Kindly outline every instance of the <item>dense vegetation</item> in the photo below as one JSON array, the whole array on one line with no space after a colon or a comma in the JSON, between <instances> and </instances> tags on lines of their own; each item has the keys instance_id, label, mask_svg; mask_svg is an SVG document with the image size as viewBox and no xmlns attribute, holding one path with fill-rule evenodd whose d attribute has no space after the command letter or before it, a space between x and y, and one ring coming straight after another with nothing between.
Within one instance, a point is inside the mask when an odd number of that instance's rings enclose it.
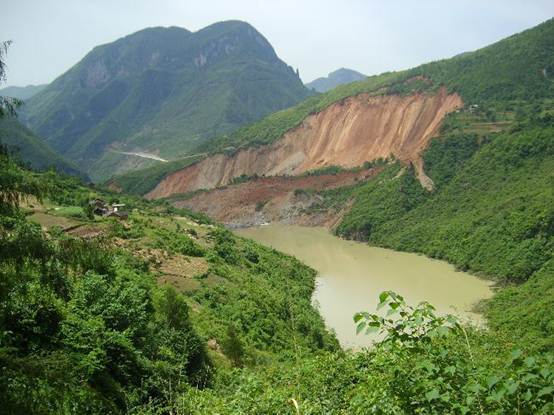
<instances>
[{"instance_id":1,"label":"dense vegetation","mask_svg":"<svg viewBox=\"0 0 554 415\"><path fill-rule=\"evenodd\" d=\"M79 163L94 179L109 178L108 172L121 171L127 156L107 151L111 143L120 149L153 151L173 160L188 153L205 140L230 131L280 109L293 105L310 94L293 70L279 59L266 39L246 22L230 21L215 24L193 33L178 27L145 29L109 44L96 47L72 68L30 99L25 106L23 115L27 123L55 149L70 159Z\"/></svg>"},{"instance_id":2,"label":"dense vegetation","mask_svg":"<svg viewBox=\"0 0 554 415\"><path fill-rule=\"evenodd\" d=\"M374 179L348 187L322 192L324 200L311 210L341 209L348 200L354 202L336 229L339 235L398 250L419 252L431 257L447 260L461 269L492 277L504 284L525 284L501 292L486 308L491 326L507 333L519 333L514 338L534 348L551 350L554 344L554 307L552 263L554 252L554 148L552 138L554 131L551 103L547 102L542 109L535 104L520 111L523 115L508 131L497 133L477 133L462 121L468 116L464 113L454 114L446 121L441 137L435 140L424 154L425 170L435 183L435 190L431 193L422 188L412 169L392 162Z\"/></svg>"},{"instance_id":3,"label":"dense vegetation","mask_svg":"<svg viewBox=\"0 0 554 415\"><path fill-rule=\"evenodd\" d=\"M476 51L464 53L453 58L425 64L408 71L410 76L423 75L437 83L446 85L459 93L467 103L480 103L488 101L511 100L526 100L551 98L554 94L554 20L551 19L535 27L502 40L496 43Z\"/></svg>"},{"instance_id":4,"label":"dense vegetation","mask_svg":"<svg viewBox=\"0 0 554 415\"><path fill-rule=\"evenodd\" d=\"M554 169L554 148L552 140L553 129L552 118L548 116L536 122L530 121L524 128L516 127L510 132L497 134L487 140L476 135L454 134L435 140L424 156L427 174L435 181L437 191L430 193L423 190L411 172L391 180L400 167L392 167L382 174L389 178L386 182L372 181L356 189L356 203L337 229L338 234L366 239L371 242L404 250L418 250L434 257L446 259L462 268L485 273L506 281L520 282L525 280L548 260L553 248L554 212L552 202L552 173Z\"/></svg>"},{"instance_id":5,"label":"dense vegetation","mask_svg":"<svg viewBox=\"0 0 554 415\"><path fill-rule=\"evenodd\" d=\"M310 302L316 273L295 259L236 236L201 215L84 185L77 179L30 171L17 163L4 146L0 147L0 399L5 413L70 414L90 413L169 414L241 413L352 414L550 414L554 412L554 258L554 120L551 101L506 101L541 96L534 78L506 78L501 70L499 79L525 82L529 90L506 95L500 87L478 96L491 102L450 116L424 156L425 169L436 185L433 193L422 189L410 166L378 161L381 172L373 179L322 193L322 203L310 209L342 208L348 200L354 204L336 230L341 235L448 260L457 266L494 277L507 286L485 305L489 326L486 330L464 326L452 316L437 316L431 304L409 305L396 293L386 291L379 296L376 315L363 310L353 317L353 328L361 334L378 331L384 339L369 350L342 351ZM344 87L313 99L244 130L267 142L303 114L339 96L371 86L374 90L400 75L390 74ZM123 222L94 215L87 201L97 197L126 204L130 218ZM416 88L432 88L428 82L393 82L388 92L406 93ZM490 47L488 54L515 39L533 39L529 31ZM237 135L220 145L241 143L244 136ZM483 67L478 64L481 79L488 79ZM537 29L549 30L553 22L548 22ZM368 299L368 311L373 309L372 299ZM341 170L331 166L327 174Z\"/></svg>"},{"instance_id":6,"label":"dense vegetation","mask_svg":"<svg viewBox=\"0 0 554 415\"><path fill-rule=\"evenodd\" d=\"M336 351L337 341L325 331L322 320L310 303L314 282L314 272L296 260L242 239L198 216L174 216L187 213L129 198L118 199L135 209L126 224L97 217L93 219L70 215L93 238L75 236L54 225L59 213L34 213L27 220L25 213L42 212L40 206L59 205L78 208L94 196L114 197L83 186L76 179L62 178L53 173L38 175L22 169L3 149L0 159L1 202L0 249L0 363L3 369L0 375L0 393L4 410L10 413L126 413L147 404L164 406L176 395L191 387L202 389L212 384L214 372L212 360L223 366L279 361L294 353L298 356L321 350ZM211 358L205 347L207 339L215 339L230 357L217 350ZM182 274L181 267L194 258L201 271ZM46 234L35 221L49 228Z\"/></svg>"},{"instance_id":7,"label":"dense vegetation","mask_svg":"<svg viewBox=\"0 0 554 415\"><path fill-rule=\"evenodd\" d=\"M7 413L129 413L133 414L274 413L434 413L495 413L550 414L554 407L552 357L543 352L553 347L548 335L552 306L551 260L519 289L505 290L495 297L497 317L490 313L494 333L462 326L453 317L437 316L429 304L411 308L395 293L382 293L379 306L390 310L385 317L362 312L354 318L359 331L381 331L386 339L372 349L356 353L339 351L336 339L324 329L323 320L310 305L315 273L294 259L234 235L203 217L159 203L150 203L124 195L109 194L54 173L36 174L23 169L3 150L0 159L1 208L0 241L0 365L0 394ZM464 166L498 139L487 142L461 140L455 135L436 143L426 158L439 186L447 187L456 181L441 155ZM87 200L95 196L126 203L132 211L127 223L86 215ZM514 313L523 313L527 327L519 327L515 334L523 336L514 348ZM410 187L411 175L407 173L394 180ZM391 166L382 173L396 174L398 167ZM424 203L428 195L422 194L417 203ZM81 208L83 215L73 215Z\"/></svg>"},{"instance_id":8,"label":"dense vegetation","mask_svg":"<svg viewBox=\"0 0 554 415\"><path fill-rule=\"evenodd\" d=\"M373 350L355 354L338 352L336 340L324 330L322 320L310 306L314 272L291 258L236 237L224 229L176 215L184 213L136 200L136 208L128 223L112 222L97 218L82 223L103 230L103 236L90 240L72 236L53 225L47 235L18 208L23 196L50 196L52 202L75 203L98 192L52 174L38 175L22 170L4 152L0 158L2 189L0 324L0 358L3 369L0 380L3 409L10 413L285 413L324 413L506 413L518 408L521 413L548 413L553 409L552 362L548 356L527 357L503 338L460 326L452 317L437 317L429 304L411 308L395 293L383 293L379 301L391 310L387 318L362 312L354 318L361 330L382 330L387 339ZM202 274L181 276L188 285L175 284L178 290L156 284L174 275L165 268L170 261L202 258L208 266ZM205 339L215 339L208 351ZM41 203L30 199L26 206Z\"/></svg>"},{"instance_id":9,"label":"dense vegetation","mask_svg":"<svg viewBox=\"0 0 554 415\"><path fill-rule=\"evenodd\" d=\"M36 170L45 170L52 167L58 171L67 174L78 175L86 177L74 164L68 161L49 147L43 140L38 137L31 131L20 123L14 118L0 119L0 142L7 146L11 152L22 159L31 167Z\"/></svg>"},{"instance_id":10,"label":"dense vegetation","mask_svg":"<svg viewBox=\"0 0 554 415\"><path fill-rule=\"evenodd\" d=\"M378 306L387 308L387 319L375 314L361 313L355 317L360 329L380 332L386 338L372 350L351 354L324 353L312 358L293 361L267 372L244 370L228 375L213 389L191 390L177 401L176 413L207 413L214 412L224 414L242 413L361 414L446 414L505 414L510 413L533 414L547 414L553 410L553 376L551 356L526 356L518 349L511 351L505 347L505 340L477 330L463 327L452 316L442 317L435 315L433 307L424 303L414 308L406 305L402 297L392 292L383 292Z\"/></svg>"}]
</instances>

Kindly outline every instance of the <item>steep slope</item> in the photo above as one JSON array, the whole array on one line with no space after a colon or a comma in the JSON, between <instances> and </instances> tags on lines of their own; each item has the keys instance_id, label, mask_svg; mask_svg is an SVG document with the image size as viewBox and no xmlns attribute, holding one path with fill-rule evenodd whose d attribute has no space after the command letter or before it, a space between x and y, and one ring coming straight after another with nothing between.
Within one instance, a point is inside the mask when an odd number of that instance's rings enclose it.
<instances>
[{"instance_id":1,"label":"steep slope","mask_svg":"<svg viewBox=\"0 0 554 415\"><path fill-rule=\"evenodd\" d=\"M318 92L325 92L338 86L344 84L346 84L365 79L367 76L353 70L345 68L341 68L337 70L329 73L327 77L321 77L314 80L304 85L308 88L314 90Z\"/></svg>"},{"instance_id":2,"label":"steep slope","mask_svg":"<svg viewBox=\"0 0 554 415\"><path fill-rule=\"evenodd\" d=\"M236 20L214 24L194 33L176 27L147 29L94 49L84 59L29 101L24 114L26 122L57 150L85 167L94 178L105 177L112 168L125 169L124 156L113 153L109 149L148 152L172 159L189 151L204 140L232 130L243 124L256 120L267 114L294 104L309 94L294 71L278 58L268 41L250 25Z\"/></svg>"},{"instance_id":3,"label":"steep slope","mask_svg":"<svg viewBox=\"0 0 554 415\"><path fill-rule=\"evenodd\" d=\"M286 133L301 125L309 117L343 101L348 98L362 94L377 95L394 95L403 96L414 93L435 93L443 86L450 92L456 92L467 105L481 104L481 108L497 105L512 109L519 104L511 101L550 98L554 96L554 81L551 75L554 71L554 20L550 19L541 25L505 39L475 52L469 52L453 58L427 64L405 71L369 77L363 81L340 86L323 94L309 98L295 106L275 113L259 121L239 129L227 135L223 135L203 146L201 152L221 153L217 160L226 160L223 154L247 147L272 144L284 137ZM140 175L144 177L149 186L132 186L138 191L143 194L153 189L148 179L149 171L134 173L132 180L123 177L121 184L141 182ZM168 177L179 170L176 164L159 168L156 172L156 177ZM422 182L430 184L424 175L420 175Z\"/></svg>"},{"instance_id":4,"label":"steep slope","mask_svg":"<svg viewBox=\"0 0 554 415\"><path fill-rule=\"evenodd\" d=\"M41 84L39 85L28 85L24 87L14 86L7 87L0 89L0 96L6 96L16 98L22 100L26 100L30 98L45 89L49 85L45 84Z\"/></svg>"},{"instance_id":5,"label":"steep slope","mask_svg":"<svg viewBox=\"0 0 554 415\"><path fill-rule=\"evenodd\" d=\"M11 206L17 198L0 199L0 210L4 212L0 226L2 289L0 293L1 364L0 389L5 414L67 413L68 401L74 413L127 415L131 406L135 413L240 414L280 414L294 412L293 405L314 413L388 413L468 413L552 414L554 376L551 357L535 351L552 351L530 338L523 350L513 351L514 342L496 331L455 325L437 314L429 303L410 308L399 294L383 292L378 300L387 313L390 326L381 326L369 298L367 311L355 320L374 323L379 335L389 338L368 350L341 350L333 333L328 331L311 300L317 273L296 259L238 236L200 216L123 195L118 196L133 210L125 223L102 217L85 218L79 203L91 198L111 199L114 195L81 185L75 180L27 172L0 153L0 175L10 191L36 192L41 188L51 189L47 199L21 210ZM538 313L532 320L547 328L551 326L554 295L546 273L518 298L509 290L503 301L528 300L527 294L541 299L542 311L522 302L515 305L522 314ZM60 224L72 223L61 232Z\"/></svg>"},{"instance_id":6,"label":"steep slope","mask_svg":"<svg viewBox=\"0 0 554 415\"><path fill-rule=\"evenodd\" d=\"M395 96L371 96L364 94L349 98L305 119L302 125L290 131L273 145L247 148L229 156L223 154L215 155L182 170L169 175L146 196L150 198L166 197L172 194L217 187L229 183L233 178L244 175L295 175L311 170L334 165L348 168L362 165L364 162L392 156L405 162L416 161L432 136L436 134L444 116L462 105L460 98L454 94L448 94L444 88L434 94L415 94L403 97Z\"/></svg>"},{"instance_id":7,"label":"steep slope","mask_svg":"<svg viewBox=\"0 0 554 415\"><path fill-rule=\"evenodd\" d=\"M356 188L327 192L324 205L340 208L346 200L351 200L352 207L335 230L339 235L368 241L372 244L405 251L413 251L452 262L461 269L484 274L506 283L514 284L525 283L501 292L486 308L490 325L521 342L527 341L535 347L554 348L554 327L552 323L554 267L554 164L554 106L536 118L534 108L530 120L521 121L509 131L491 136L487 140L457 130L434 142L424 156L428 174L436 181L437 187L433 193L423 192L411 175L406 174L399 180L391 180L397 172L388 170L376 181L364 183Z\"/></svg>"},{"instance_id":8,"label":"steep slope","mask_svg":"<svg viewBox=\"0 0 554 415\"><path fill-rule=\"evenodd\" d=\"M509 37L491 45L475 51L462 54L452 58L422 65L409 71L409 76L416 76L421 75L427 77L435 82L444 84L459 92L466 102L471 103L504 100L524 100L554 97L554 18L535 27Z\"/></svg>"},{"instance_id":9,"label":"steep slope","mask_svg":"<svg viewBox=\"0 0 554 415\"><path fill-rule=\"evenodd\" d=\"M496 134L484 139L471 134L457 132L436 140L424 156L427 172L437 183L436 191L430 193L423 191L409 173L399 180L389 180L397 173L391 168L378 182L366 182L349 195L329 194L329 199L336 199L338 207L343 197L353 198L354 204L337 229L340 235L402 250L417 251L452 262L461 268L484 273L508 281L524 281L544 264L554 252L554 142L551 137L554 132L553 116L547 116L542 119L517 126L512 131Z\"/></svg>"},{"instance_id":10,"label":"steep slope","mask_svg":"<svg viewBox=\"0 0 554 415\"><path fill-rule=\"evenodd\" d=\"M51 148L40 138L14 118L2 118L0 121L0 143L7 145L9 150L13 152L32 168L39 171L46 170L52 167L58 171L66 174L79 176L86 179L86 175L79 170L77 166L67 160Z\"/></svg>"}]
</instances>

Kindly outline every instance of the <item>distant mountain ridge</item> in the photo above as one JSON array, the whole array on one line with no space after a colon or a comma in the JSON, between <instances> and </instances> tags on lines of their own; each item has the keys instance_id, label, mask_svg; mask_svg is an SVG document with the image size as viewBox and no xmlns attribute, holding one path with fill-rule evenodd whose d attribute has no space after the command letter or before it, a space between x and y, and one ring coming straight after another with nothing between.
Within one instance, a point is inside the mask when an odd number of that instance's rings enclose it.
<instances>
[{"instance_id":1,"label":"distant mountain ridge","mask_svg":"<svg viewBox=\"0 0 554 415\"><path fill-rule=\"evenodd\" d=\"M160 27L145 29L111 43L96 47L77 64L28 101L23 111L23 120L58 151L85 168L96 179L134 167L143 162L109 150L146 151L170 159L185 155L207 139L226 133L275 111L291 106L310 95L293 69L279 59L269 42L249 24L239 21L228 21L211 25L194 33L179 27Z\"/></svg>"},{"instance_id":2,"label":"distant mountain ridge","mask_svg":"<svg viewBox=\"0 0 554 415\"><path fill-rule=\"evenodd\" d=\"M0 89L0 96L6 96L16 98L22 100L26 100L30 98L45 89L49 84L41 84L39 85L28 85L23 87L19 86L11 86Z\"/></svg>"},{"instance_id":3,"label":"distant mountain ridge","mask_svg":"<svg viewBox=\"0 0 554 415\"><path fill-rule=\"evenodd\" d=\"M52 168L61 173L77 176L87 180L87 176L79 170L77 166L67 160L62 156L56 152L46 143L18 121L17 118L8 117L0 119L0 143L8 147L8 149L30 167L34 170L43 171Z\"/></svg>"},{"instance_id":4,"label":"distant mountain ridge","mask_svg":"<svg viewBox=\"0 0 554 415\"><path fill-rule=\"evenodd\" d=\"M323 93L340 85L362 80L368 77L354 70L345 68L341 68L330 73L329 73L327 77L322 77L318 78L311 82L305 84L307 88Z\"/></svg>"}]
</instances>

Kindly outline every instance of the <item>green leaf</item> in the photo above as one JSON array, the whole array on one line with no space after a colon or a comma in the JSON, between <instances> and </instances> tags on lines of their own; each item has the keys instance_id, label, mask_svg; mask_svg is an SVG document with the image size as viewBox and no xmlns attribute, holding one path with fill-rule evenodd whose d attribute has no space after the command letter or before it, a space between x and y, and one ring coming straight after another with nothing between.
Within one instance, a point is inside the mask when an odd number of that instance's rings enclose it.
<instances>
[{"instance_id":1,"label":"green leaf","mask_svg":"<svg viewBox=\"0 0 554 415\"><path fill-rule=\"evenodd\" d=\"M541 396L552 394L553 391L554 393L554 386L548 386L543 388L538 392L537 396L539 397L543 397Z\"/></svg>"},{"instance_id":2,"label":"green leaf","mask_svg":"<svg viewBox=\"0 0 554 415\"><path fill-rule=\"evenodd\" d=\"M526 401L530 401L531 400L533 396L530 390L527 390L523 395L523 399Z\"/></svg>"},{"instance_id":3,"label":"green leaf","mask_svg":"<svg viewBox=\"0 0 554 415\"><path fill-rule=\"evenodd\" d=\"M436 328L437 334L440 336L446 336L450 331L448 327L442 326L440 326Z\"/></svg>"},{"instance_id":4,"label":"green leaf","mask_svg":"<svg viewBox=\"0 0 554 415\"><path fill-rule=\"evenodd\" d=\"M388 310L386 314L387 317L396 313L396 310L391 308L391 309Z\"/></svg>"},{"instance_id":5,"label":"green leaf","mask_svg":"<svg viewBox=\"0 0 554 415\"><path fill-rule=\"evenodd\" d=\"M446 321L451 324L457 324L458 320L455 316L449 314L449 315L446 316Z\"/></svg>"},{"instance_id":6,"label":"green leaf","mask_svg":"<svg viewBox=\"0 0 554 415\"><path fill-rule=\"evenodd\" d=\"M434 400L439 398L440 396L439 390L435 388L430 391L426 392L425 395L426 399L430 402Z\"/></svg>"},{"instance_id":7,"label":"green leaf","mask_svg":"<svg viewBox=\"0 0 554 415\"><path fill-rule=\"evenodd\" d=\"M524 362L527 367L531 367L535 365L536 361L536 358L532 357L527 357L524 361Z\"/></svg>"},{"instance_id":8,"label":"green leaf","mask_svg":"<svg viewBox=\"0 0 554 415\"><path fill-rule=\"evenodd\" d=\"M356 335L357 335L365 328L366 324L367 323L363 322L357 325L356 331Z\"/></svg>"},{"instance_id":9,"label":"green leaf","mask_svg":"<svg viewBox=\"0 0 554 415\"><path fill-rule=\"evenodd\" d=\"M515 382L510 380L510 381L507 382L505 387L506 391L506 393L510 395L514 393L517 389L519 385L518 382Z\"/></svg>"},{"instance_id":10,"label":"green leaf","mask_svg":"<svg viewBox=\"0 0 554 415\"><path fill-rule=\"evenodd\" d=\"M489 389L493 387L494 385L498 383L500 379L497 376L493 375L487 379L487 385Z\"/></svg>"},{"instance_id":11,"label":"green leaf","mask_svg":"<svg viewBox=\"0 0 554 415\"><path fill-rule=\"evenodd\" d=\"M379 329L379 327L377 326L368 326L366 330L366 334L374 333L378 331Z\"/></svg>"},{"instance_id":12,"label":"green leaf","mask_svg":"<svg viewBox=\"0 0 554 415\"><path fill-rule=\"evenodd\" d=\"M511 358L512 362L518 359L522 356L523 352L519 349L515 349L517 350L513 350L511 354Z\"/></svg>"}]
</instances>

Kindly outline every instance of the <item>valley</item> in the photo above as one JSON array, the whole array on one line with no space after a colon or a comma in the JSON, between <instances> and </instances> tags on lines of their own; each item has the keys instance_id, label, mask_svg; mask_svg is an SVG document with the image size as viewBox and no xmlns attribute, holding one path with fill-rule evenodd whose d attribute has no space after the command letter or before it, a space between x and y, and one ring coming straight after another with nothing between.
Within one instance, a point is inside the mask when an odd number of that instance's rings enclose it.
<instances>
[{"instance_id":1,"label":"valley","mask_svg":"<svg viewBox=\"0 0 554 415\"><path fill-rule=\"evenodd\" d=\"M316 287L312 300L324 319L328 328L334 331L343 348L351 348L358 349L372 345L379 337L356 335L355 328L352 323L352 316L357 312L364 309L370 299L378 297L381 292L391 290L403 295L408 303L415 306L422 301L428 301L436 307L438 313L455 315L468 324L480 325L484 323L483 317L473 311L477 303L492 296L491 282L479 279L469 274L457 271L449 264L412 254L408 254L380 248L366 246L360 243L343 240L332 235L324 228L319 228L274 224L264 226L252 227L235 231L239 234L293 256L317 271Z\"/></svg>"},{"instance_id":2,"label":"valley","mask_svg":"<svg viewBox=\"0 0 554 415\"><path fill-rule=\"evenodd\" d=\"M191 31L177 26L146 28L97 46L49 84L5 89L24 98L24 104L0 96L0 400L5 413L39 415L348 414L554 414L554 80L554 18L485 47L407 69L368 76L344 68L304 85L298 70L283 61L266 37L246 21L228 20ZM0 43L0 81L6 78L5 58L10 42ZM279 50L290 57L281 19L277 29ZM377 50L358 50L354 56L370 62Z\"/></svg>"}]
</instances>

